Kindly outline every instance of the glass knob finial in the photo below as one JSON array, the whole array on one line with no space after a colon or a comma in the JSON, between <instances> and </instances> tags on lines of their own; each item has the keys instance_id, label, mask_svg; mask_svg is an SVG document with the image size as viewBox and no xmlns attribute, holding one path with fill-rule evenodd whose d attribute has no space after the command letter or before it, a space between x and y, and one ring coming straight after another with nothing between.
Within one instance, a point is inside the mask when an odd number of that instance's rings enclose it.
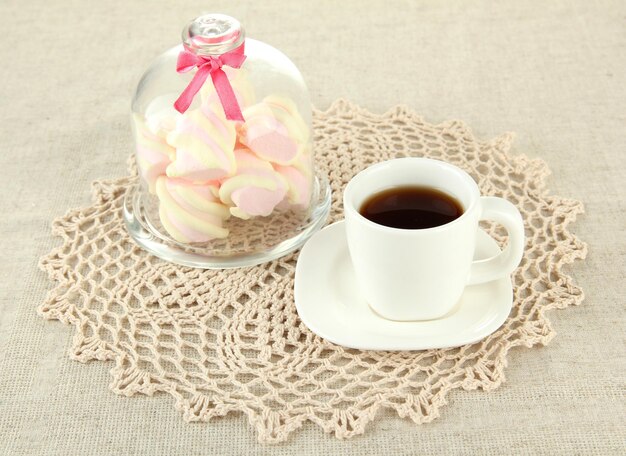
<instances>
[{"instance_id":1,"label":"glass knob finial","mask_svg":"<svg viewBox=\"0 0 626 456\"><path fill-rule=\"evenodd\" d=\"M183 30L182 37L184 46L193 51L202 54L222 54L236 48L243 43L245 36L244 31L239 21L229 16L221 14L206 14L193 19Z\"/></svg>"}]
</instances>

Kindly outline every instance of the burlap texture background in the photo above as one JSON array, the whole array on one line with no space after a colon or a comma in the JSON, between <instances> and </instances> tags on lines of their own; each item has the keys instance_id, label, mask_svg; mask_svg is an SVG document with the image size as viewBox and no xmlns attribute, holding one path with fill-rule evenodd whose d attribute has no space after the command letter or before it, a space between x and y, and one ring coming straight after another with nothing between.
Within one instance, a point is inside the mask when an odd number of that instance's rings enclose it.
<instances>
[{"instance_id":1,"label":"burlap texture background","mask_svg":"<svg viewBox=\"0 0 626 456\"><path fill-rule=\"evenodd\" d=\"M422 454L618 454L626 451L626 360L624 354L625 187L626 145L626 6L620 1L535 2L318 2L314 4L285 2L85 2L71 1L45 2L4 0L0 5L0 138L0 173L3 182L0 279L0 454ZM548 185L556 194L584 201L587 213L570 229L590 246L588 258L571 269L575 282L584 288L587 298L583 306L549 315L559 334L547 348L511 352L506 384L494 392L454 392L438 421L418 427L391 414L381 416L365 435L343 443L309 425L283 445L259 446L245 419L235 415L196 426L185 423L167 401L153 398L120 398L107 391L108 367L100 363L80 365L66 359L72 331L60 324L41 320L34 311L51 284L36 266L39 257L59 242L48 234L51 220L70 208L88 204L92 179L121 176L132 145L127 111L136 80L153 57L178 41L180 27L190 18L205 10L230 13L241 19L250 35L280 48L295 61L307 79L314 103L322 109L341 96L379 113L398 103L407 104L434 123L453 117L465 120L479 137L490 138L508 130L518 132L515 149L547 161L554 174Z\"/></svg>"}]
</instances>

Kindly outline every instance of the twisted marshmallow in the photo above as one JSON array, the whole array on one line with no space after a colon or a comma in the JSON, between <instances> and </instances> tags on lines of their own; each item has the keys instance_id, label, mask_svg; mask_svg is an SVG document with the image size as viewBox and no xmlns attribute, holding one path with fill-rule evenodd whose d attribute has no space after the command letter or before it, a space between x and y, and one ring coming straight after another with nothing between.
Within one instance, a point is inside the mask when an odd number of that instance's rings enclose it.
<instances>
[{"instance_id":1,"label":"twisted marshmallow","mask_svg":"<svg viewBox=\"0 0 626 456\"><path fill-rule=\"evenodd\" d=\"M243 110L243 114L246 121L240 128L240 141L261 158L283 166L293 163L309 139L309 129L300 115L296 106L293 101L287 98L275 95L267 97L261 102Z\"/></svg>"},{"instance_id":2,"label":"twisted marshmallow","mask_svg":"<svg viewBox=\"0 0 626 456\"><path fill-rule=\"evenodd\" d=\"M255 102L255 93L247 75L247 71L242 68L236 69L229 67L222 67L228 78L240 108L243 109L251 105ZM201 99L203 104L220 104L220 99L211 80L207 80L202 87L200 91Z\"/></svg>"},{"instance_id":3,"label":"twisted marshmallow","mask_svg":"<svg viewBox=\"0 0 626 456\"><path fill-rule=\"evenodd\" d=\"M282 176L276 172L268 162L260 159L248 150L239 149L235 151L237 174L222 181L219 191L219 196L222 202L230 207L230 213L238 218L247 219L254 216L268 216L280 202L284 199L287 192L287 184Z\"/></svg>"},{"instance_id":4,"label":"twisted marshmallow","mask_svg":"<svg viewBox=\"0 0 626 456\"><path fill-rule=\"evenodd\" d=\"M136 151L137 164L142 178L148 185L150 193L154 194L156 181L158 177L166 173L166 169L175 156L175 150L169 145L163 137L157 134L153 133L144 120L139 115L133 115L135 131Z\"/></svg>"},{"instance_id":5,"label":"twisted marshmallow","mask_svg":"<svg viewBox=\"0 0 626 456\"><path fill-rule=\"evenodd\" d=\"M225 238L228 234L228 230L222 227L223 221L230 216L228 209L216 198L217 189L214 183L208 184L191 184L179 179L173 179L166 176L160 176L156 182L156 193L160 201L159 208L160 219L167 232L177 241L186 243L203 242L218 238Z\"/></svg>"},{"instance_id":6,"label":"twisted marshmallow","mask_svg":"<svg viewBox=\"0 0 626 456\"><path fill-rule=\"evenodd\" d=\"M200 108L188 111L178 119L175 130L167 134L167 142L176 148L176 158L167 168L167 176L174 178L183 178L195 183L203 183L223 178L234 173L235 169L234 149L236 138L235 128L232 122L228 121L218 105L203 104Z\"/></svg>"},{"instance_id":7,"label":"twisted marshmallow","mask_svg":"<svg viewBox=\"0 0 626 456\"><path fill-rule=\"evenodd\" d=\"M274 170L283 177L288 186L286 202L290 205L294 206L299 209L306 209L309 205L312 191L313 179L311 170L312 166L310 162L310 156L305 157L302 153L298 160L291 166L274 165Z\"/></svg>"}]
</instances>

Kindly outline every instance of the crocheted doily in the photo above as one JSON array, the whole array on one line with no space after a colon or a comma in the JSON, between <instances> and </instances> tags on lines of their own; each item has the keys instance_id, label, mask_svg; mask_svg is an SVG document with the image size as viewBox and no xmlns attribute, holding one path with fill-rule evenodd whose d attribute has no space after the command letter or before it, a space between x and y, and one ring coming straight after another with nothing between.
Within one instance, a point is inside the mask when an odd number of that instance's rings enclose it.
<instances>
[{"instance_id":1,"label":"crocheted doily","mask_svg":"<svg viewBox=\"0 0 626 456\"><path fill-rule=\"evenodd\" d=\"M122 217L122 200L127 187L138 180L132 163L130 177L93 183L93 205L72 211L53 222L53 233L63 239L62 245L41 259L40 266L56 284L38 310L42 316L75 326L75 337L69 356L79 362L113 360L111 390L122 395L169 393L187 421L205 421L235 411L245 413L262 441L283 441L308 419L338 437L350 437L362 433L382 406L418 423L434 420L451 389L494 389L503 382L508 350L514 347L549 343L554 333L545 311L581 303L584 294L563 271L563 266L586 255L586 246L566 229L583 209L581 203L549 194L544 184L549 171L544 162L510 154L511 133L486 142L478 141L464 123L454 120L433 126L406 108L398 107L380 116L343 101L338 101L328 110L314 112L314 134L317 165L329 176L333 192L331 221L342 219L341 196L344 186L354 174L373 163L399 156L424 156L445 160L467 170L479 183L482 194L504 197L517 205L525 220L527 244L523 261L513 275L515 302L509 318L499 330L480 342L458 348L410 352L359 351L334 345L313 334L299 320L292 296L297 253L251 268L232 270L199 270L167 263L146 253L129 238ZM496 226L490 228L497 239L505 240Z\"/></svg>"}]
</instances>

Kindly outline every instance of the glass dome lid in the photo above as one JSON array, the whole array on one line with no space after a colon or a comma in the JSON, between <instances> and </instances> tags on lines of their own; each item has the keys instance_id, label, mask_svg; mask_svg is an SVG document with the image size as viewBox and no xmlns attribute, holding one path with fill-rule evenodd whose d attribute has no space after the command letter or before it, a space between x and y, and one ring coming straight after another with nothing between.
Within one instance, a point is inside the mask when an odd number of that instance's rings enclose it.
<instances>
[{"instance_id":1,"label":"glass dome lid","mask_svg":"<svg viewBox=\"0 0 626 456\"><path fill-rule=\"evenodd\" d=\"M168 261L194 267L215 268L250 266L280 257L298 248L325 223L330 207L330 189L326 178L316 173L311 130L312 109L306 85L296 66L281 52L265 43L246 37L242 26L236 19L220 14L207 14L194 19L183 29L182 43L157 57L141 78L132 102L132 123L135 141L135 156L139 177L138 183L125 196L124 217L131 236L145 249Z\"/></svg>"}]
</instances>

